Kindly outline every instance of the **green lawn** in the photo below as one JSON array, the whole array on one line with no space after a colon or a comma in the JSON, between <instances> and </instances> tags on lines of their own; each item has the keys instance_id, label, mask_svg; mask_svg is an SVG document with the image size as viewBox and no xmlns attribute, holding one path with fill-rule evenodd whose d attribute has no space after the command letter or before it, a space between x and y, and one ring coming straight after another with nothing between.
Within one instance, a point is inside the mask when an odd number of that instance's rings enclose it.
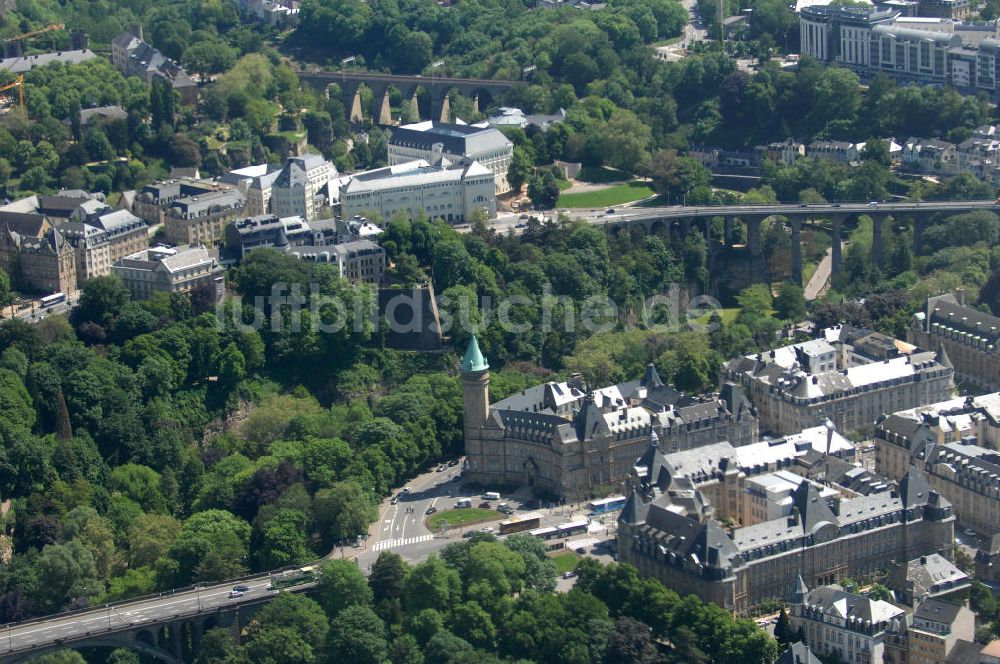
<instances>
[{"instance_id":1,"label":"green lawn","mask_svg":"<svg viewBox=\"0 0 1000 664\"><path fill-rule=\"evenodd\" d=\"M605 167L594 167L588 166L581 168L575 179L582 182L599 184L617 182L621 182L630 179L631 175L625 172Z\"/></svg>"},{"instance_id":2,"label":"green lawn","mask_svg":"<svg viewBox=\"0 0 1000 664\"><path fill-rule=\"evenodd\" d=\"M561 195L558 201L558 207L575 208L598 208L626 203L646 198L655 194L654 190L644 183L640 182L630 182L595 191L578 193L573 193Z\"/></svg>"},{"instance_id":3,"label":"green lawn","mask_svg":"<svg viewBox=\"0 0 1000 664\"><path fill-rule=\"evenodd\" d=\"M556 180L557 185L560 191L564 191L568 189L574 184L566 180Z\"/></svg>"},{"instance_id":4,"label":"green lawn","mask_svg":"<svg viewBox=\"0 0 1000 664\"><path fill-rule=\"evenodd\" d=\"M576 566L580 558L575 552L563 550L549 556L555 564L557 574L561 576L564 572L573 570Z\"/></svg>"},{"instance_id":5,"label":"green lawn","mask_svg":"<svg viewBox=\"0 0 1000 664\"><path fill-rule=\"evenodd\" d=\"M732 308L724 308L718 311L724 326L728 326L734 322L740 311L738 307ZM712 313L707 313L695 319L696 324L707 325L711 322Z\"/></svg>"},{"instance_id":6,"label":"green lawn","mask_svg":"<svg viewBox=\"0 0 1000 664\"><path fill-rule=\"evenodd\" d=\"M446 522L451 528L501 519L502 515L494 510L471 508L457 508L437 512L427 518L427 527L433 531L439 531Z\"/></svg>"}]
</instances>

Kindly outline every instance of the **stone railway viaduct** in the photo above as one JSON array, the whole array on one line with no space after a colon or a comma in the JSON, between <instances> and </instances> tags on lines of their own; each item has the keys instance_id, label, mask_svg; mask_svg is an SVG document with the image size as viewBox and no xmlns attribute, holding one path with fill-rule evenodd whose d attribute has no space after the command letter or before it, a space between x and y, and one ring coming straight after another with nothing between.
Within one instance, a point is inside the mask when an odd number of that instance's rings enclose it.
<instances>
[{"instance_id":1,"label":"stone railway viaduct","mask_svg":"<svg viewBox=\"0 0 1000 664\"><path fill-rule=\"evenodd\" d=\"M389 101L389 88L394 87L400 90L404 98L411 101L415 115L419 115L417 96L421 88L429 93L431 101L431 119L438 121L450 121L450 95L455 91L472 99L475 109L479 110L480 101L491 100L512 89L527 85L524 81L451 78L447 77L394 75L365 72L319 72L299 71L298 75L301 82L326 93L331 84L339 85L349 122L363 122L366 110L372 111L370 116L377 125L393 125ZM375 109L362 109L360 85L366 85L374 92Z\"/></svg>"}]
</instances>

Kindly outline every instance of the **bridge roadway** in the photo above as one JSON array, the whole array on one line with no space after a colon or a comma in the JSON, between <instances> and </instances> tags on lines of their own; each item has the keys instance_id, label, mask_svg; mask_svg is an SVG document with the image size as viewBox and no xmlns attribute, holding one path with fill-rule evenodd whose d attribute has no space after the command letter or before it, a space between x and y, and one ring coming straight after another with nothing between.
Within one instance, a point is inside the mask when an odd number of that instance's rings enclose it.
<instances>
[{"instance_id":1,"label":"bridge roadway","mask_svg":"<svg viewBox=\"0 0 1000 664\"><path fill-rule=\"evenodd\" d=\"M803 223L809 219L825 219L830 221L832 236L831 272L838 275L841 268L841 235L844 221L862 214L869 216L873 222L872 254L875 264L881 266L883 257L882 227L886 218L894 215L912 217L914 221L913 245L918 246L928 218L937 213L960 213L978 210L987 210L1000 213L1000 204L994 200L967 200L963 201L935 201L872 203L786 204L711 206L624 207L609 211L593 210L580 212L566 211L570 215L610 229L642 226L649 232L673 232L675 224L680 223L682 233L686 233L691 221L703 221L707 238L711 219L722 216L725 222L724 245L732 246L733 224L739 221L745 222L747 229L747 243L751 260L751 278L755 280L762 276L760 270L753 267L754 259L761 256L760 226L763 220L771 216L783 216L788 220L791 231L792 266L791 275L801 283L802 269L801 232Z\"/></svg>"},{"instance_id":2,"label":"bridge roadway","mask_svg":"<svg viewBox=\"0 0 1000 664\"><path fill-rule=\"evenodd\" d=\"M933 201L880 203L874 206L866 203L820 204L809 205L799 204L737 205L719 206L676 206L641 208L637 207L622 208L614 213L605 215L602 219L611 224L634 224L671 219L686 219L722 216L738 218L781 215L788 217L846 217L861 214L883 216L895 213L916 214L930 214L942 212L965 212L983 209L1000 212L1000 204L993 200L974 200L970 201Z\"/></svg>"},{"instance_id":3,"label":"bridge roadway","mask_svg":"<svg viewBox=\"0 0 1000 664\"><path fill-rule=\"evenodd\" d=\"M79 642L84 645L112 643L124 633L136 633L146 629L150 634L149 642L132 642L142 650L149 645L148 653L159 656L155 634L164 625L181 623L186 620L226 612L268 601L279 592L271 589L269 576L264 574L214 585L193 587L86 609L47 616L34 620L10 625L0 630L0 662L23 661L55 646L70 647ZM235 584L245 584L249 589L240 597L230 598L229 594ZM309 589L314 584L303 584L292 588L296 591ZM125 645L130 640L124 639L117 645Z\"/></svg>"}]
</instances>

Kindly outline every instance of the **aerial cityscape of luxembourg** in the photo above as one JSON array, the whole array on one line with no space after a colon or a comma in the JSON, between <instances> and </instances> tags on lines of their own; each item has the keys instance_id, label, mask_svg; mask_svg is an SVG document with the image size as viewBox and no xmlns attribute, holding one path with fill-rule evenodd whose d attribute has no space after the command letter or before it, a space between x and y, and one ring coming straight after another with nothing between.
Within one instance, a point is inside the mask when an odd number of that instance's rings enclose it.
<instances>
[{"instance_id":1,"label":"aerial cityscape of luxembourg","mask_svg":"<svg viewBox=\"0 0 1000 664\"><path fill-rule=\"evenodd\" d=\"M1000 664L1000 0L0 0L0 664Z\"/></svg>"}]
</instances>

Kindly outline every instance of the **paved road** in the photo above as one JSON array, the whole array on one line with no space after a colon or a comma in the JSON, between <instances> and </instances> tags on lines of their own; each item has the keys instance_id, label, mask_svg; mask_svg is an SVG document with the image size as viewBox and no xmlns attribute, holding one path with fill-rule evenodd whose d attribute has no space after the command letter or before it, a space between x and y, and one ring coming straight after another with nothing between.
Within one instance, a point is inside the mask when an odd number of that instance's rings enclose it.
<instances>
[{"instance_id":1,"label":"paved road","mask_svg":"<svg viewBox=\"0 0 1000 664\"><path fill-rule=\"evenodd\" d=\"M276 593L269 589L269 578L265 575L241 582L250 588L241 598L229 598L233 582L162 595L111 606L97 607L92 610L65 616L54 616L46 620L15 625L0 632L0 653L29 650L33 644L46 645L58 640L71 641L93 635L130 629L140 625L164 622L178 616L189 616L237 603L253 603Z\"/></svg>"},{"instance_id":2,"label":"paved road","mask_svg":"<svg viewBox=\"0 0 1000 664\"><path fill-rule=\"evenodd\" d=\"M37 323L52 315L59 315L68 313L74 307L79 303L79 295L74 295L69 298L67 302L60 303L43 309L36 304L35 308L15 309L14 317L30 323ZM3 318L10 318L10 307L4 307L3 312Z\"/></svg>"},{"instance_id":3,"label":"paved road","mask_svg":"<svg viewBox=\"0 0 1000 664\"><path fill-rule=\"evenodd\" d=\"M825 293L828 288L832 272L832 248L828 248L809 281L804 288L804 299L807 301L813 301ZM842 256L843 254L843 243L841 243L842 247Z\"/></svg>"}]
</instances>

